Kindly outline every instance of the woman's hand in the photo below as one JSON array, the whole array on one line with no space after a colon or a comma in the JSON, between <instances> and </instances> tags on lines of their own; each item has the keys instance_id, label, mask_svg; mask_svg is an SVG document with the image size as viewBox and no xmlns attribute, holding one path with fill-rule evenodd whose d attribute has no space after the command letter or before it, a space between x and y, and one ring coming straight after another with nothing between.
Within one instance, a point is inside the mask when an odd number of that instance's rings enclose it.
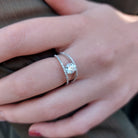
<instances>
[{"instance_id":1,"label":"woman's hand","mask_svg":"<svg viewBox=\"0 0 138 138\"><path fill-rule=\"evenodd\" d=\"M54 48L58 51L64 51L72 56L77 65L79 74L77 81L68 85L63 86L59 88L66 81L64 73L58 62L54 57L41 60L10 75L0 80L0 104L4 106L0 106L0 119L17 123L34 123L29 130L31 135L36 135L40 134L45 137L69 137L83 134L103 121L112 114L127 103L136 93L138 89L138 39L137 41L138 26L137 22L134 22L135 17L128 16L123 14L109 6L94 3L83 0L46 0L56 11L65 16L33 19L19 23L13 25L0 30L0 61L2 62L14 57L33 54ZM42 122L55 119L72 111L77 109L87 103L87 107L83 108L70 117L56 122ZM33 97L47 92L49 93L37 98L14 104L9 104Z\"/></svg>"}]
</instances>

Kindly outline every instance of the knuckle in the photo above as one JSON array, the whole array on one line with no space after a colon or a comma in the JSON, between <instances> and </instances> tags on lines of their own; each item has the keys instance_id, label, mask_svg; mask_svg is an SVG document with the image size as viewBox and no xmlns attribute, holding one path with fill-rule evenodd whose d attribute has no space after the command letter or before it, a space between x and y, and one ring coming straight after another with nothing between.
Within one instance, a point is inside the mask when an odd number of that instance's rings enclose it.
<instances>
[{"instance_id":1,"label":"knuckle","mask_svg":"<svg viewBox=\"0 0 138 138\"><path fill-rule=\"evenodd\" d=\"M102 3L103 4L98 4L98 6L96 6L91 10L93 14L89 15L94 19L93 22L98 20L101 21L101 19L103 23L103 18L106 19L106 18L110 18L115 14L114 10L115 11L113 7L108 4Z\"/></svg>"},{"instance_id":2,"label":"knuckle","mask_svg":"<svg viewBox=\"0 0 138 138\"><path fill-rule=\"evenodd\" d=\"M19 99L24 99L25 97L29 97L29 90L30 92L32 87L30 86L34 86L33 85L32 81L26 80L28 79L22 80L21 80L17 78L12 81L13 92L15 96Z\"/></svg>"},{"instance_id":3,"label":"knuckle","mask_svg":"<svg viewBox=\"0 0 138 138\"><path fill-rule=\"evenodd\" d=\"M115 55L114 52L110 51L112 50L106 50L108 49L104 50L101 49L101 51L97 52L95 56L96 63L101 66L104 67L110 66L114 63L115 59Z\"/></svg>"},{"instance_id":4,"label":"knuckle","mask_svg":"<svg viewBox=\"0 0 138 138\"><path fill-rule=\"evenodd\" d=\"M76 134L78 135L82 135L86 134L89 130L89 129L82 127L78 127L76 130Z\"/></svg>"},{"instance_id":5,"label":"knuckle","mask_svg":"<svg viewBox=\"0 0 138 138\"><path fill-rule=\"evenodd\" d=\"M101 4L99 5L101 6L96 6L98 7L94 9L98 11L96 12L98 12L105 15L110 14L113 10L113 7L108 4L105 3ZM103 13L103 11L104 11L104 12ZM106 13L107 14L105 14L105 13Z\"/></svg>"},{"instance_id":6,"label":"knuckle","mask_svg":"<svg viewBox=\"0 0 138 138\"><path fill-rule=\"evenodd\" d=\"M8 111L3 111L2 114L6 120L6 121L11 122L16 122L16 123L20 121L18 119L16 115L17 114L15 114L10 110L6 110Z\"/></svg>"},{"instance_id":7,"label":"knuckle","mask_svg":"<svg viewBox=\"0 0 138 138\"><path fill-rule=\"evenodd\" d=\"M126 104L131 100L131 96L133 95L129 96L131 92L132 95L132 90L130 86L129 85L131 84L124 84L126 85L122 85L120 89L116 94L115 92L114 105L115 110L116 109L120 108ZM118 93L120 95L118 98Z\"/></svg>"},{"instance_id":8,"label":"knuckle","mask_svg":"<svg viewBox=\"0 0 138 138\"><path fill-rule=\"evenodd\" d=\"M12 83L13 89L14 91L13 92L15 96L19 99L23 98L26 94L27 93L27 89L26 91L25 88L24 89L20 81L16 80L15 79Z\"/></svg>"},{"instance_id":9,"label":"knuckle","mask_svg":"<svg viewBox=\"0 0 138 138\"><path fill-rule=\"evenodd\" d=\"M45 114L48 121L49 120L53 120L57 118L59 118L63 115L60 111L64 109L67 108L66 107L62 105L63 104L58 104L58 105L54 103L56 102L52 101L55 99L51 100L49 99L51 98L47 98L46 100L48 104L45 105L46 110L43 111L43 114ZM66 108L62 108L64 107Z\"/></svg>"},{"instance_id":10,"label":"knuckle","mask_svg":"<svg viewBox=\"0 0 138 138\"><path fill-rule=\"evenodd\" d=\"M51 120L51 121L56 119L61 116L56 112L54 108L53 108L50 108L46 106L46 110L43 111L43 114L46 115L46 119L47 121ZM52 109L53 111L50 110Z\"/></svg>"},{"instance_id":11,"label":"knuckle","mask_svg":"<svg viewBox=\"0 0 138 138\"><path fill-rule=\"evenodd\" d=\"M80 15L76 15L78 16L77 19L77 26L79 33L79 34L83 33L83 31L85 31L86 27L89 25L91 25L91 18L86 14L78 14ZM79 21L79 25L78 23ZM81 33L80 32L81 30ZM84 29L84 28L85 28L85 29Z\"/></svg>"},{"instance_id":12,"label":"knuckle","mask_svg":"<svg viewBox=\"0 0 138 138\"><path fill-rule=\"evenodd\" d=\"M87 26L85 25L89 22L90 18L87 16L85 15L87 14L80 14L79 17L79 21L81 24L82 25L85 27Z\"/></svg>"},{"instance_id":13,"label":"knuckle","mask_svg":"<svg viewBox=\"0 0 138 138\"><path fill-rule=\"evenodd\" d=\"M108 11L112 9L112 8L109 4L103 3L105 4L101 4L102 11L103 10L107 11L106 10Z\"/></svg>"},{"instance_id":14,"label":"knuckle","mask_svg":"<svg viewBox=\"0 0 138 138\"><path fill-rule=\"evenodd\" d=\"M122 84L120 77L121 78L120 76L122 76L121 70L117 68L115 68L111 69L111 70L108 74L109 78L108 76L109 79L107 81L107 87L115 88L115 89L119 87L120 85L121 84Z\"/></svg>"},{"instance_id":15,"label":"knuckle","mask_svg":"<svg viewBox=\"0 0 138 138\"><path fill-rule=\"evenodd\" d=\"M15 116L10 114L11 115L9 115L5 117L6 119L6 121L11 122L18 123L19 121Z\"/></svg>"},{"instance_id":16,"label":"knuckle","mask_svg":"<svg viewBox=\"0 0 138 138\"><path fill-rule=\"evenodd\" d=\"M11 25L8 29L7 27L7 31L6 29L4 36L5 34L8 45L7 47L10 51L11 52L14 54L18 55L19 54L19 50L22 46L25 36L25 30L22 26L18 25L14 26L16 25L12 26Z\"/></svg>"},{"instance_id":17,"label":"knuckle","mask_svg":"<svg viewBox=\"0 0 138 138\"><path fill-rule=\"evenodd\" d=\"M87 124L79 125L81 124L82 124L82 123L78 121L79 122L76 122L75 127L74 131L75 129L75 134L78 135L83 135L87 133L90 129L90 126Z\"/></svg>"}]
</instances>

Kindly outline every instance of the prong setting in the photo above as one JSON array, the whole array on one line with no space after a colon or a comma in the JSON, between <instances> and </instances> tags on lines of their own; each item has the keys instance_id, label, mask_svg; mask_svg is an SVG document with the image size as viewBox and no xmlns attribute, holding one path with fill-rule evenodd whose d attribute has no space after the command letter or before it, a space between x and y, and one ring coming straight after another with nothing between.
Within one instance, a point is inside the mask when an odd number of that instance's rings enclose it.
<instances>
[{"instance_id":1,"label":"prong setting","mask_svg":"<svg viewBox=\"0 0 138 138\"><path fill-rule=\"evenodd\" d=\"M76 65L72 63L68 63L65 67L67 74L74 74L75 73L77 69Z\"/></svg>"}]
</instances>

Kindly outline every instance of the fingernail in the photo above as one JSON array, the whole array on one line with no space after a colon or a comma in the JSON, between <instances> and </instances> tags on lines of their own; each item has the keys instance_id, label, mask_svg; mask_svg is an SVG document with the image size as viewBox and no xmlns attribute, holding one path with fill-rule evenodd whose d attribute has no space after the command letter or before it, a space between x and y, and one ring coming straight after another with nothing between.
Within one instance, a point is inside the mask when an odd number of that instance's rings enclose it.
<instances>
[{"instance_id":1,"label":"fingernail","mask_svg":"<svg viewBox=\"0 0 138 138\"><path fill-rule=\"evenodd\" d=\"M41 137L42 136L39 132L33 131L29 131L29 136L36 137Z\"/></svg>"},{"instance_id":2,"label":"fingernail","mask_svg":"<svg viewBox=\"0 0 138 138\"><path fill-rule=\"evenodd\" d=\"M1 111L0 114L0 122L2 122L6 121L4 117L4 115Z\"/></svg>"}]
</instances>

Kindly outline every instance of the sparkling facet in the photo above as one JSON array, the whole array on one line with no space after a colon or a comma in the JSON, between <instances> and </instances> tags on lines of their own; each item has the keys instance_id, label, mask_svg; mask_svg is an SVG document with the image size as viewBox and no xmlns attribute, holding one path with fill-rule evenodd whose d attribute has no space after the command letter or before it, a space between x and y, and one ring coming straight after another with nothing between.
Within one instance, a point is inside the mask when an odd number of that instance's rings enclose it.
<instances>
[{"instance_id":1,"label":"sparkling facet","mask_svg":"<svg viewBox=\"0 0 138 138\"><path fill-rule=\"evenodd\" d=\"M72 63L68 63L65 67L67 74L74 74L72 73L76 72L77 68L76 65L75 65Z\"/></svg>"}]
</instances>

